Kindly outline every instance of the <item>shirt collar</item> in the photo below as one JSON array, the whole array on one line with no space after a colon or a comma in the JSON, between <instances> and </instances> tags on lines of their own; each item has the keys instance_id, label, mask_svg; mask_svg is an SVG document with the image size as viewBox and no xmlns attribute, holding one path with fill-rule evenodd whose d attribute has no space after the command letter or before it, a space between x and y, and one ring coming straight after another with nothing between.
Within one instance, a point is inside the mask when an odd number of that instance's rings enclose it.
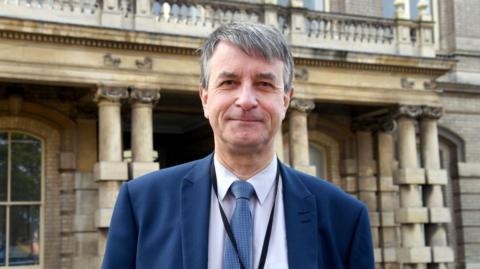
<instances>
[{"instance_id":1,"label":"shirt collar","mask_svg":"<svg viewBox=\"0 0 480 269\"><path fill-rule=\"evenodd\" d=\"M260 205L264 202L268 194L272 188L275 181L277 167L276 154L270 162L264 169L247 180L253 186L258 199ZM218 198L223 201L231 185L235 181L240 179L219 162L215 155L214 157L214 162L217 179Z\"/></svg>"}]
</instances>

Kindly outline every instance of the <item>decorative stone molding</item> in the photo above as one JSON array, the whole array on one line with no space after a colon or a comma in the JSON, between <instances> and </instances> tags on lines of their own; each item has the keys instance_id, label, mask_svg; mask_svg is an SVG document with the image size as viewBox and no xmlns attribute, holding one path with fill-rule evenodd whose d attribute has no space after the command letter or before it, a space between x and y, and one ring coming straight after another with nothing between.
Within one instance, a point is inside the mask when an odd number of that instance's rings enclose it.
<instances>
[{"instance_id":1,"label":"decorative stone molding","mask_svg":"<svg viewBox=\"0 0 480 269\"><path fill-rule=\"evenodd\" d=\"M422 109L422 116L426 118L437 119L441 118L443 114L443 108L441 107L437 107L423 106Z\"/></svg>"},{"instance_id":2,"label":"decorative stone molding","mask_svg":"<svg viewBox=\"0 0 480 269\"><path fill-rule=\"evenodd\" d=\"M111 53L106 53L103 58L104 62L105 67L106 66L118 68L121 62L121 59L119 58L114 58Z\"/></svg>"},{"instance_id":3,"label":"decorative stone molding","mask_svg":"<svg viewBox=\"0 0 480 269\"><path fill-rule=\"evenodd\" d=\"M140 60L136 60L135 63L138 69L140 70L144 70L149 71L147 70L152 70L153 66L153 61L151 57L147 56L143 58L145 59Z\"/></svg>"},{"instance_id":4,"label":"decorative stone molding","mask_svg":"<svg viewBox=\"0 0 480 269\"><path fill-rule=\"evenodd\" d=\"M398 118L403 117L412 118L414 119L422 115L423 111L422 107L420 106L406 105L401 105L396 108L396 109L392 111L392 114L394 118Z\"/></svg>"},{"instance_id":5,"label":"decorative stone molding","mask_svg":"<svg viewBox=\"0 0 480 269\"><path fill-rule=\"evenodd\" d=\"M366 118L361 120L357 120L353 121L352 126L352 131L372 131L393 132L396 128L396 123L392 114L393 113L389 113L379 116Z\"/></svg>"},{"instance_id":6,"label":"decorative stone molding","mask_svg":"<svg viewBox=\"0 0 480 269\"><path fill-rule=\"evenodd\" d=\"M435 80L428 80L430 81L425 81L424 84L424 89L428 90L432 90L436 88L437 88L437 82L436 84Z\"/></svg>"},{"instance_id":7,"label":"decorative stone molding","mask_svg":"<svg viewBox=\"0 0 480 269\"><path fill-rule=\"evenodd\" d=\"M311 111L315 108L315 103L311 100L295 98L292 98L290 102L290 109L305 113L309 113Z\"/></svg>"},{"instance_id":8,"label":"decorative stone molding","mask_svg":"<svg viewBox=\"0 0 480 269\"><path fill-rule=\"evenodd\" d=\"M307 69L305 68L298 68L300 69L295 69L294 72L295 79L305 81L307 81L309 77L309 73Z\"/></svg>"},{"instance_id":9,"label":"decorative stone molding","mask_svg":"<svg viewBox=\"0 0 480 269\"><path fill-rule=\"evenodd\" d=\"M10 31L0 29L0 38L11 40L21 40L31 42L53 43L74 46L90 47L112 49L142 51L152 53L159 53L194 56L198 56L199 52L196 48L189 48L166 46L151 44L147 44L100 39L96 39L84 37L75 37L59 35ZM411 66L400 66L379 64L361 63L335 61L333 56L330 60L320 59L298 58L294 59L295 65L300 66L328 67L349 69L378 71L404 73L419 73L438 76L442 75L452 67L454 63L438 68L423 68ZM82 30L74 26L70 26L73 31Z\"/></svg>"},{"instance_id":10,"label":"decorative stone molding","mask_svg":"<svg viewBox=\"0 0 480 269\"><path fill-rule=\"evenodd\" d=\"M409 78L402 77L401 80L401 84L402 88L411 89L412 89L415 84L415 81L413 80L407 79Z\"/></svg>"},{"instance_id":11,"label":"decorative stone molding","mask_svg":"<svg viewBox=\"0 0 480 269\"><path fill-rule=\"evenodd\" d=\"M159 90L149 89L132 89L130 96L131 100L134 101L147 104L154 104L159 100L161 95L160 94Z\"/></svg>"},{"instance_id":12,"label":"decorative stone molding","mask_svg":"<svg viewBox=\"0 0 480 269\"><path fill-rule=\"evenodd\" d=\"M121 100L121 99L125 99L129 96L127 88L121 87L101 86L99 86L97 91L95 94L94 101L98 103L101 99L105 99L112 102L117 102Z\"/></svg>"}]
</instances>

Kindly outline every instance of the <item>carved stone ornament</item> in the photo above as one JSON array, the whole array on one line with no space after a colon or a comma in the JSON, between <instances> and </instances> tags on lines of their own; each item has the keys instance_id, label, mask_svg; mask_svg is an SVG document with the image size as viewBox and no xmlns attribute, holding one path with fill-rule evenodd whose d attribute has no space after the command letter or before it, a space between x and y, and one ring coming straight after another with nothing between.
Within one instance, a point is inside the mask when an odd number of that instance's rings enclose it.
<instances>
[{"instance_id":1,"label":"carved stone ornament","mask_svg":"<svg viewBox=\"0 0 480 269\"><path fill-rule=\"evenodd\" d=\"M415 119L422 115L423 111L422 107L418 106L406 105L400 105L394 110L392 114L394 118L406 117Z\"/></svg>"},{"instance_id":2,"label":"carved stone ornament","mask_svg":"<svg viewBox=\"0 0 480 269\"><path fill-rule=\"evenodd\" d=\"M436 88L437 86L436 82L433 80L428 80L430 81L425 81L424 84L424 89L431 90Z\"/></svg>"},{"instance_id":3,"label":"carved stone ornament","mask_svg":"<svg viewBox=\"0 0 480 269\"><path fill-rule=\"evenodd\" d=\"M160 94L159 90L135 89L134 88L131 92L130 97L132 101L136 101L141 103L150 104L155 104L160 98Z\"/></svg>"},{"instance_id":4,"label":"carved stone ornament","mask_svg":"<svg viewBox=\"0 0 480 269\"><path fill-rule=\"evenodd\" d=\"M416 81L412 80L409 79L404 77L402 78L401 79L401 84L402 88L406 88L409 89L413 88L414 84L415 86L415 82Z\"/></svg>"},{"instance_id":5,"label":"carved stone ornament","mask_svg":"<svg viewBox=\"0 0 480 269\"><path fill-rule=\"evenodd\" d=\"M296 110L300 112L307 113L311 111L315 108L315 105L313 101L311 100L301 99L297 98L293 98L290 102L290 108Z\"/></svg>"},{"instance_id":6,"label":"carved stone ornament","mask_svg":"<svg viewBox=\"0 0 480 269\"><path fill-rule=\"evenodd\" d=\"M388 132L392 132L396 129L396 125L395 121L391 115L392 114L388 114L381 117L369 118L361 120L357 120L352 123L352 130L355 131L369 131L373 132L377 131Z\"/></svg>"},{"instance_id":7,"label":"carved stone ornament","mask_svg":"<svg viewBox=\"0 0 480 269\"><path fill-rule=\"evenodd\" d=\"M111 53L106 53L103 58L105 66L114 67L118 68L121 62L121 59L119 58L114 58Z\"/></svg>"},{"instance_id":8,"label":"carved stone ornament","mask_svg":"<svg viewBox=\"0 0 480 269\"><path fill-rule=\"evenodd\" d=\"M94 101L98 102L103 99L113 102L117 102L121 100L121 99L125 99L129 96L127 88L121 87L101 86L100 86L95 94Z\"/></svg>"},{"instance_id":9,"label":"carved stone ornament","mask_svg":"<svg viewBox=\"0 0 480 269\"><path fill-rule=\"evenodd\" d=\"M299 68L301 69L295 69L294 72L295 79L299 80L303 80L304 81L308 80L309 76L309 74L308 70L304 68Z\"/></svg>"},{"instance_id":10,"label":"carved stone ornament","mask_svg":"<svg viewBox=\"0 0 480 269\"><path fill-rule=\"evenodd\" d=\"M153 66L153 62L151 57L147 56L142 60L136 60L135 63L138 69L141 70L152 70Z\"/></svg>"},{"instance_id":11,"label":"carved stone ornament","mask_svg":"<svg viewBox=\"0 0 480 269\"><path fill-rule=\"evenodd\" d=\"M438 119L442 117L443 113L443 111L442 107L436 107L424 106L423 108L422 106L423 112L422 116L426 118Z\"/></svg>"}]
</instances>

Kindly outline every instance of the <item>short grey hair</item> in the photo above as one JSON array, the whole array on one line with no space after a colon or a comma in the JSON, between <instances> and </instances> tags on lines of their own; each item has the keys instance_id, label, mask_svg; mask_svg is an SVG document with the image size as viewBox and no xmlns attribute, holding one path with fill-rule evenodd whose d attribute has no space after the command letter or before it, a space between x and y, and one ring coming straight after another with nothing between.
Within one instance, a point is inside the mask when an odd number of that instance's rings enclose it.
<instances>
[{"instance_id":1,"label":"short grey hair","mask_svg":"<svg viewBox=\"0 0 480 269\"><path fill-rule=\"evenodd\" d=\"M211 33L201 49L201 85L206 89L208 88L209 78L209 67L208 65L216 47L221 41L225 41L231 43L250 56L257 56L262 57L268 62L277 59L282 61L284 65L283 72L284 91L287 92L291 89L294 65L292 56L287 43L282 34L272 26L250 23L241 23L236 22L227 24L221 26Z\"/></svg>"}]
</instances>

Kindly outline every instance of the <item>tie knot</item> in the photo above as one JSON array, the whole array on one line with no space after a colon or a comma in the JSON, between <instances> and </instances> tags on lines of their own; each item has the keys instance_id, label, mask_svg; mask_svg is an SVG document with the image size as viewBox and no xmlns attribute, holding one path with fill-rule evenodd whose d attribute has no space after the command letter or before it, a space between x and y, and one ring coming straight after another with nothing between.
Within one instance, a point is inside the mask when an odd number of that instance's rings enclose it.
<instances>
[{"instance_id":1,"label":"tie knot","mask_svg":"<svg viewBox=\"0 0 480 269\"><path fill-rule=\"evenodd\" d=\"M241 198L249 200L251 197L253 193L254 189L252 185L245 181L240 180L233 182L231 186L231 191L235 198L237 199L241 199Z\"/></svg>"}]
</instances>

